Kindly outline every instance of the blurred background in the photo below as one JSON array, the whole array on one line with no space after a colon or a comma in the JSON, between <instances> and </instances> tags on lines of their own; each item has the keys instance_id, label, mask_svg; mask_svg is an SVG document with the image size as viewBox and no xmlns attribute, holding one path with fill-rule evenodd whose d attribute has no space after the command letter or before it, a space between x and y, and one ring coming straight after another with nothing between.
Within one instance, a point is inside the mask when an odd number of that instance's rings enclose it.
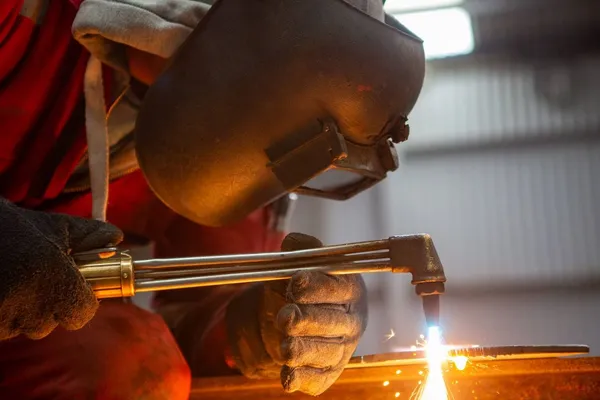
<instances>
[{"instance_id":1,"label":"blurred background","mask_svg":"<svg viewBox=\"0 0 600 400\"><path fill-rule=\"evenodd\" d=\"M383 183L346 203L300 198L294 216L293 229L315 235L330 244L383 238L392 235L422 232L431 233L449 278L446 295L442 298L443 329L448 342L486 345L521 344L589 344L594 355L600 353L600 4L598 0L386 0L386 10L424 40L428 61L425 86L410 119L411 139L399 146L402 166ZM424 330L423 314L409 277L382 275L366 276L370 290L371 316L369 328L359 350L360 354L388 351L413 344ZM386 342L385 336L392 328L396 336Z\"/></svg>"}]
</instances>

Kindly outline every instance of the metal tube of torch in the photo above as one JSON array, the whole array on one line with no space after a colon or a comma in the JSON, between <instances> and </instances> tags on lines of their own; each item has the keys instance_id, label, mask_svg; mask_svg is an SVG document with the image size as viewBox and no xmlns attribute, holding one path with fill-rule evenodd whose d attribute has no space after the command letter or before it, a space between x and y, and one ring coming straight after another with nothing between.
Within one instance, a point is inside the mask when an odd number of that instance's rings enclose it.
<instances>
[{"instance_id":1,"label":"metal tube of torch","mask_svg":"<svg viewBox=\"0 0 600 400\"><path fill-rule=\"evenodd\" d=\"M135 286L137 292L148 292L160 290L165 290L220 285L261 282L279 280L289 279L295 274L302 271L319 271L334 275L382 272L391 272L392 268L388 263L369 262L358 264L349 264L314 266L300 266L289 268L274 269L261 268L254 270L240 272L235 270L235 268L231 268L216 274L200 274L194 276L148 280L136 280Z\"/></svg>"},{"instance_id":2,"label":"metal tube of torch","mask_svg":"<svg viewBox=\"0 0 600 400\"><path fill-rule=\"evenodd\" d=\"M139 260L134 261L135 268L140 270L145 269L167 269L179 267L213 267L225 265L250 265L254 263L276 262L296 260L315 259L319 257L326 256L346 255L360 253L387 250L389 245L388 240L379 240L375 241L370 241L339 245L329 246L319 248L284 252L264 253L233 255L178 258Z\"/></svg>"},{"instance_id":3,"label":"metal tube of torch","mask_svg":"<svg viewBox=\"0 0 600 400\"><path fill-rule=\"evenodd\" d=\"M444 292L445 275L440 261L429 235L407 235L381 240L340 245L288 252L164 259L134 260L125 253L120 253L113 249L106 249L74 255L75 260L82 274L92 286L98 298L123 297L133 296L136 292L144 292L232 284L259 282L288 279L300 271L319 271L331 274L354 274L383 272L410 273L417 292L423 299L423 304L428 324L437 324L439 317L439 294Z\"/></svg>"}]
</instances>

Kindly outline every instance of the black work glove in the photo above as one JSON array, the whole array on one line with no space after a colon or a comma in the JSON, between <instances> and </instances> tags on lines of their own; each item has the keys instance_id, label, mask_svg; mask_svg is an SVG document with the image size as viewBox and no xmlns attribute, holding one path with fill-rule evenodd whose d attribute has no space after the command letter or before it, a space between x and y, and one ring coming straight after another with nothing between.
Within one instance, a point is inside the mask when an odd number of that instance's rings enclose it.
<instances>
[{"instance_id":1,"label":"black work glove","mask_svg":"<svg viewBox=\"0 0 600 400\"><path fill-rule=\"evenodd\" d=\"M0 198L0 341L22 334L37 340L47 335L58 325L70 330L80 329L92 318L98 306L94 293L77 269L70 254L118 244L122 241L123 233L112 225L94 220L83 219L61 214L55 214L23 209L16 206L4 199Z\"/></svg>"},{"instance_id":2,"label":"black work glove","mask_svg":"<svg viewBox=\"0 0 600 400\"><path fill-rule=\"evenodd\" d=\"M360 275L329 275L319 272L299 272L288 281L269 282L251 287L231 302L227 310L226 318L230 345L236 365L245 376L252 378L280 378L284 389L288 392L300 391L312 395L320 395L335 382L350 359L367 324L367 300L365 284ZM289 251L320 247L322 243L312 236L294 233L283 239L282 251Z\"/></svg>"}]
</instances>

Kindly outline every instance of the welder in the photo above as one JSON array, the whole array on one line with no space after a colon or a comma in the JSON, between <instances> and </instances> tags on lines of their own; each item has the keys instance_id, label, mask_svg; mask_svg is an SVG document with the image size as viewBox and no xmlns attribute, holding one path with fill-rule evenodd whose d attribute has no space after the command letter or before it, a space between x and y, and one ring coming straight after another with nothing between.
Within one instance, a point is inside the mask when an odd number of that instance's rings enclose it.
<instances>
[{"instance_id":1,"label":"welder","mask_svg":"<svg viewBox=\"0 0 600 400\"><path fill-rule=\"evenodd\" d=\"M316 2L221 0L214 5L194 0L121 0L3 0L0 5L0 289L0 393L7 398L187 399L191 377L240 373L252 378L280 377L285 390L319 395L335 381L354 351L367 323L365 284L358 275L335 277L317 273L301 273L287 282L173 292L155 297L156 315L128 303L105 301L100 305L74 265L71 254L114 245L133 246L152 243L157 257L186 256L292 250L322 245L310 236L282 233L291 190L333 198L352 195L381 180L395 166L390 144L406 139L405 120L422 87L422 70L410 63L423 61L419 40L383 12L381 0L331 0L319 9L324 19L314 35L325 39L363 30L357 37L394 47L404 40L416 44L405 51L387 52L404 63L383 67L374 61L320 69L313 89L286 88L285 81L305 84L315 68L299 67L298 59L319 60L303 42L286 43L284 23L304 34L294 38L313 40L298 15L309 15ZM336 170L360 172L366 177L343 191L303 187L321 172ZM350 157L322 158L339 150L346 155L361 151L360 163ZM259 59L270 52L279 56L279 73L271 69L276 59ZM245 41L244 28L258 35L253 43ZM290 20L276 12L291 6ZM401 70L396 83L381 83ZM318 98L328 83L330 98ZM339 86L328 73L347 80ZM380 78L371 78L363 72L381 72ZM349 78L359 70L361 82Z\"/></svg>"}]
</instances>

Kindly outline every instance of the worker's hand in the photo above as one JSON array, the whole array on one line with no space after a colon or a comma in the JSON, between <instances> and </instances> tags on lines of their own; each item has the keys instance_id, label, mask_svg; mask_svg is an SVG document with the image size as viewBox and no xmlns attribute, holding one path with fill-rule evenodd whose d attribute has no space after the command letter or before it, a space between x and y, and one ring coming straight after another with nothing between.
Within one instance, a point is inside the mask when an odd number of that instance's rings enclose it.
<instances>
[{"instance_id":1,"label":"worker's hand","mask_svg":"<svg viewBox=\"0 0 600 400\"><path fill-rule=\"evenodd\" d=\"M288 281L270 282L250 288L230 304L227 314L229 336L235 363L244 375L253 378L273 378L280 376L284 389L289 392L299 391L313 395L321 394L336 381L354 352L367 323L367 302L364 282L359 275L330 276L320 272L299 272ZM290 234L283 240L282 251L289 251L318 247L322 244L315 237L299 234Z\"/></svg>"},{"instance_id":2,"label":"worker's hand","mask_svg":"<svg viewBox=\"0 0 600 400\"><path fill-rule=\"evenodd\" d=\"M122 232L117 228L109 224L93 220L87 220L60 214L45 213L20 208L0 197L0 341L23 333L34 340L48 335L58 324L69 330L80 329L92 318L98 306L94 293L77 269L70 254L118 244L122 239Z\"/></svg>"}]
</instances>

